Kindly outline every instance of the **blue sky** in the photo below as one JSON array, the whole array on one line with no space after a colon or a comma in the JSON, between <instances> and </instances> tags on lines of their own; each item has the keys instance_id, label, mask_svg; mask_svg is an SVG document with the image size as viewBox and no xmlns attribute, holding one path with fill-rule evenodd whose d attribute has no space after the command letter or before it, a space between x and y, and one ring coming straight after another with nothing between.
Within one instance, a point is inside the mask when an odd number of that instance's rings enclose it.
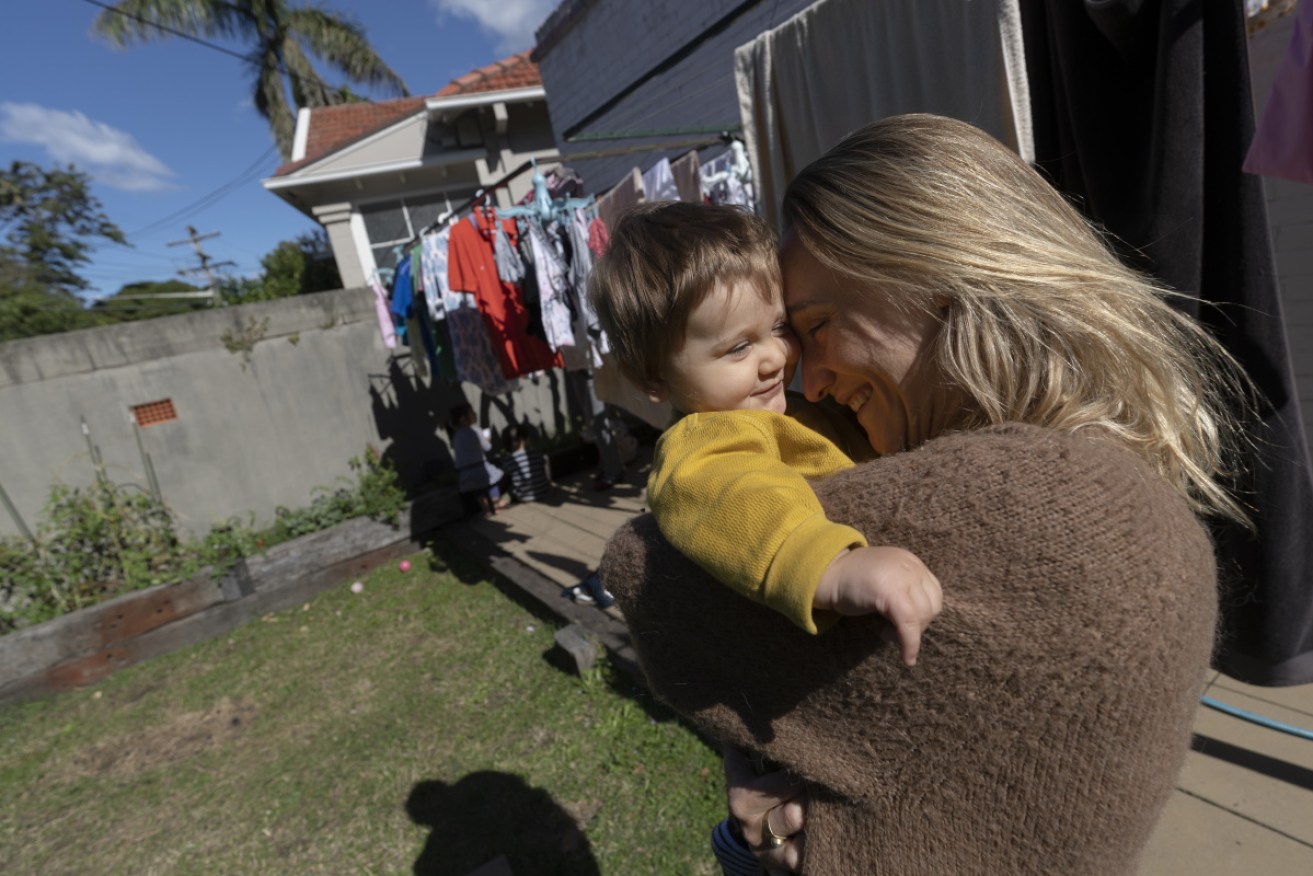
<instances>
[{"instance_id":1,"label":"blue sky","mask_svg":"<svg viewBox=\"0 0 1313 876\"><path fill-rule=\"evenodd\" d=\"M21 0L6 7L6 36L0 62L0 162L72 163L93 177L93 191L110 219L127 234L131 247L99 244L82 273L92 284L88 297L112 294L129 281L174 279L179 269L197 264L191 247L166 245L186 237L186 225L221 235L202 244L214 261L234 261L237 276L259 273L259 259L279 243L317 226L259 185L280 163L268 127L251 106L252 83L241 60L175 37L118 51L90 32L99 9L83 0ZM322 5L359 23L384 61L404 79L412 94L431 94L457 76L533 45L533 31L551 12L558 0L322 0Z\"/></svg>"}]
</instances>

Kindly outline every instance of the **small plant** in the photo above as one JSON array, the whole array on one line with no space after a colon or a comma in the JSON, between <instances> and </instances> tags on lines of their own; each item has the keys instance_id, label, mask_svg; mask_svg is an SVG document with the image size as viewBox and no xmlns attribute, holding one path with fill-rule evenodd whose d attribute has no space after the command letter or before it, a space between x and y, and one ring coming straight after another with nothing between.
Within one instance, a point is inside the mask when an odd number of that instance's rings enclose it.
<instances>
[{"instance_id":1,"label":"small plant","mask_svg":"<svg viewBox=\"0 0 1313 876\"><path fill-rule=\"evenodd\" d=\"M306 508L291 510L281 506L276 509L273 536L280 541L321 530L354 517L366 516L395 526L406 500L394 469L390 464L382 460L376 449L368 446L363 457L352 457L348 463L355 476L355 483L344 477L338 479L340 485L335 488L317 486L315 499Z\"/></svg>"},{"instance_id":2,"label":"small plant","mask_svg":"<svg viewBox=\"0 0 1313 876\"><path fill-rule=\"evenodd\" d=\"M220 340L229 352L241 356L241 369L245 371L251 360L251 353L255 345L265 337L270 320L268 316L258 320L251 315L245 327L240 327L236 330L228 329L221 333Z\"/></svg>"},{"instance_id":3,"label":"small plant","mask_svg":"<svg viewBox=\"0 0 1313 876\"><path fill-rule=\"evenodd\" d=\"M245 524L239 517L233 517L212 527L197 548L199 564L212 566L215 575L223 575L241 560L256 553L266 547L265 542L253 528L254 515L250 514Z\"/></svg>"},{"instance_id":4,"label":"small plant","mask_svg":"<svg viewBox=\"0 0 1313 876\"><path fill-rule=\"evenodd\" d=\"M316 487L316 496L308 507L293 511L279 506L273 527L263 534L253 529L254 515L234 517L214 526L202 540L186 542L177 536L171 511L152 496L113 485L99 470L94 485L84 488L55 485L34 540L0 538L0 634L39 622L133 590L185 580L207 565L220 576L241 560L279 542L321 530L354 517L368 516L395 526L407 499L393 468L370 446L363 455L348 461L356 480L341 477L336 488Z\"/></svg>"},{"instance_id":5,"label":"small plant","mask_svg":"<svg viewBox=\"0 0 1313 876\"><path fill-rule=\"evenodd\" d=\"M99 475L92 487L73 488L60 484L53 488L35 539L29 543L10 539L0 546L0 567L5 572L0 591L0 632L36 622L133 590L180 580L196 570L194 554L177 538L169 510L148 494L128 492Z\"/></svg>"}]
</instances>

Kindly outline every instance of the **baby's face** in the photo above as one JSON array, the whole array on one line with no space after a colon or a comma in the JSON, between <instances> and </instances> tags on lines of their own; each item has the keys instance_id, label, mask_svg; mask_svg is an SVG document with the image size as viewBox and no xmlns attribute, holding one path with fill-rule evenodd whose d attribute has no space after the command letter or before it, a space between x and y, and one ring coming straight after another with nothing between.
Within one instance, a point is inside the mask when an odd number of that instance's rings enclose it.
<instances>
[{"instance_id":1,"label":"baby's face","mask_svg":"<svg viewBox=\"0 0 1313 876\"><path fill-rule=\"evenodd\" d=\"M756 284L745 280L717 286L688 316L683 346L670 356L662 372L662 381L649 393L655 402L669 399L676 410L685 413L751 409L762 409L785 413L785 393L798 359L798 346L786 319L780 289L773 289L769 300L763 299Z\"/></svg>"}]
</instances>

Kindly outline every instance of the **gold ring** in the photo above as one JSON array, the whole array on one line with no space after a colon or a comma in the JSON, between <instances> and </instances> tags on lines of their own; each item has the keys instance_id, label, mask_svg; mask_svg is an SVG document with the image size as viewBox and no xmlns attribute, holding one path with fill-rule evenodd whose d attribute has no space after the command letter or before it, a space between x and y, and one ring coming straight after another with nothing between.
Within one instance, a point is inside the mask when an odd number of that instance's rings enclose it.
<instances>
[{"instance_id":1,"label":"gold ring","mask_svg":"<svg viewBox=\"0 0 1313 876\"><path fill-rule=\"evenodd\" d=\"M767 812L763 820L763 827L766 835L765 842L772 849L781 847L784 843L788 841L789 837L776 834L771 827L769 821L769 813L775 810L772 809Z\"/></svg>"}]
</instances>

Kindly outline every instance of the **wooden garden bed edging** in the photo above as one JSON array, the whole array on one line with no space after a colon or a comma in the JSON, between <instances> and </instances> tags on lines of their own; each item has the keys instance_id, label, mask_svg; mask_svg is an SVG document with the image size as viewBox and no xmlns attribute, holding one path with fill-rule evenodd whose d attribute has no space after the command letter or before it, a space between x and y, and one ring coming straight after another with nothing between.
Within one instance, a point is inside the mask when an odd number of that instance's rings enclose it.
<instances>
[{"instance_id":1,"label":"wooden garden bed edging","mask_svg":"<svg viewBox=\"0 0 1313 876\"><path fill-rule=\"evenodd\" d=\"M422 535L460 517L460 502L454 490L444 490L418 498L400 516L397 527L359 517L269 548L265 553L249 557L219 579L205 572L188 581L136 591L0 637L0 701L29 699L94 683L118 669L226 633L251 617L291 607L346 579L361 576L382 563L420 549Z\"/></svg>"}]
</instances>

